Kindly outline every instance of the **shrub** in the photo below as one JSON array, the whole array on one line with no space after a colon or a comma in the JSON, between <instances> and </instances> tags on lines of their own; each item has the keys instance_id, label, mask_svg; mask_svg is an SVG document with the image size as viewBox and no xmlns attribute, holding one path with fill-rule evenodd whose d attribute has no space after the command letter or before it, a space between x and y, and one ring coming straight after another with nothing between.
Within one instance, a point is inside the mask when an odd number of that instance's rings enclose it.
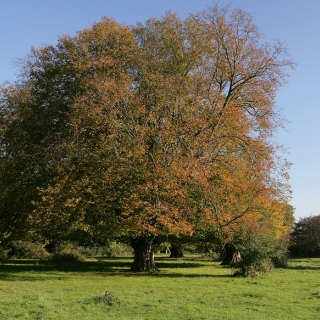
<instances>
[{"instance_id":1,"label":"shrub","mask_svg":"<svg viewBox=\"0 0 320 320\"><path fill-rule=\"evenodd\" d=\"M67 242L59 242L61 243L52 244L50 247L50 251L52 252L51 257L52 260L58 263L63 263L76 262L83 261L85 257L84 256L73 243Z\"/></svg>"},{"instance_id":2,"label":"shrub","mask_svg":"<svg viewBox=\"0 0 320 320\"><path fill-rule=\"evenodd\" d=\"M45 249L43 245L44 244L30 242L28 241L12 241L7 244L8 251L8 257L10 258L23 259L43 259L47 257L48 253Z\"/></svg>"},{"instance_id":3,"label":"shrub","mask_svg":"<svg viewBox=\"0 0 320 320\"><path fill-rule=\"evenodd\" d=\"M132 247L126 244L114 241L109 243L108 248L109 248L108 255L110 257L128 256L128 255L132 256L133 252L133 251Z\"/></svg>"},{"instance_id":4,"label":"shrub","mask_svg":"<svg viewBox=\"0 0 320 320\"><path fill-rule=\"evenodd\" d=\"M8 258L8 250L3 249L5 248L0 247L0 260L4 260Z\"/></svg>"},{"instance_id":5,"label":"shrub","mask_svg":"<svg viewBox=\"0 0 320 320\"><path fill-rule=\"evenodd\" d=\"M105 246L80 246L79 248L78 246L78 251L86 257L92 257L105 256L109 256L110 252L110 251L109 247Z\"/></svg>"},{"instance_id":6,"label":"shrub","mask_svg":"<svg viewBox=\"0 0 320 320\"><path fill-rule=\"evenodd\" d=\"M285 263L286 259L286 250L280 246L278 241L275 238L259 236L253 237L247 237L246 239L242 239L242 242L237 244L237 249L241 254L241 259L236 262L231 264L231 266L235 275L248 276L259 276L271 273L275 265L275 262L281 263Z\"/></svg>"},{"instance_id":7,"label":"shrub","mask_svg":"<svg viewBox=\"0 0 320 320\"><path fill-rule=\"evenodd\" d=\"M106 246L82 246L78 247L79 252L81 252L84 256L89 257L103 256L110 257L116 257L132 255L132 247L126 244L114 241L112 241Z\"/></svg>"},{"instance_id":8,"label":"shrub","mask_svg":"<svg viewBox=\"0 0 320 320\"><path fill-rule=\"evenodd\" d=\"M288 260L289 252L288 248L290 243L290 234L286 234L279 238L278 240L271 258L273 263L275 267L287 267L288 265Z\"/></svg>"},{"instance_id":9,"label":"shrub","mask_svg":"<svg viewBox=\"0 0 320 320\"><path fill-rule=\"evenodd\" d=\"M63 250L63 251L53 254L51 258L54 262L61 263L66 263L75 262L84 261L84 256L77 250Z\"/></svg>"},{"instance_id":10,"label":"shrub","mask_svg":"<svg viewBox=\"0 0 320 320\"><path fill-rule=\"evenodd\" d=\"M246 258L236 264L233 269L234 269L233 274L236 276L245 276L243 277L249 276L253 277L257 276L261 276L266 274L270 274L272 271L274 266L272 261L270 258L266 258L254 259L246 257Z\"/></svg>"}]
</instances>

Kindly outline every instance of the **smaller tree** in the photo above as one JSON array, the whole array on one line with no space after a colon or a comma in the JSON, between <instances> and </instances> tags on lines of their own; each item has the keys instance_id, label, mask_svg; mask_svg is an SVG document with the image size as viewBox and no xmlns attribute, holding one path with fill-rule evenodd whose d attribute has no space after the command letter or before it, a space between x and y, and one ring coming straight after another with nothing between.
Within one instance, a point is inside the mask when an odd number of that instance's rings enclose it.
<instances>
[{"instance_id":1,"label":"smaller tree","mask_svg":"<svg viewBox=\"0 0 320 320\"><path fill-rule=\"evenodd\" d=\"M291 241L290 252L295 256L310 256L308 257L316 256L320 256L320 215L312 216L301 218L298 222L294 224L293 231L291 235Z\"/></svg>"}]
</instances>

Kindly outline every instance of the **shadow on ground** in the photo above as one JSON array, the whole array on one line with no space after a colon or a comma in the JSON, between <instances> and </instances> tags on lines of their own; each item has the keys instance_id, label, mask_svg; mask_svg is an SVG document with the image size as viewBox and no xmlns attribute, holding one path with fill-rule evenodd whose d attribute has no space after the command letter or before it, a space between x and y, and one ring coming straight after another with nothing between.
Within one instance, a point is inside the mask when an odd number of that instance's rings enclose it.
<instances>
[{"instance_id":1,"label":"shadow on ground","mask_svg":"<svg viewBox=\"0 0 320 320\"><path fill-rule=\"evenodd\" d=\"M207 260L181 259L174 260L165 258L155 262L156 266L161 271L149 273L130 272L130 268L132 261L132 257L126 258L97 258L96 261L90 261L66 263L56 263L48 261L30 260L5 260L0 263L0 281L44 281L50 279L62 280L71 273L89 273L108 276L119 276L119 275L131 277L173 277L188 277L192 278L197 277L228 277L232 275L201 274L179 271L179 269L194 269L206 266L210 266L210 261ZM174 269L178 272L169 272L169 269Z\"/></svg>"},{"instance_id":2,"label":"shadow on ground","mask_svg":"<svg viewBox=\"0 0 320 320\"><path fill-rule=\"evenodd\" d=\"M290 257L288 260L288 266L284 268L286 269L295 270L311 270L309 271L316 270L320 270L320 261L319 257L310 257L312 258L304 257L303 258L297 257Z\"/></svg>"}]
</instances>

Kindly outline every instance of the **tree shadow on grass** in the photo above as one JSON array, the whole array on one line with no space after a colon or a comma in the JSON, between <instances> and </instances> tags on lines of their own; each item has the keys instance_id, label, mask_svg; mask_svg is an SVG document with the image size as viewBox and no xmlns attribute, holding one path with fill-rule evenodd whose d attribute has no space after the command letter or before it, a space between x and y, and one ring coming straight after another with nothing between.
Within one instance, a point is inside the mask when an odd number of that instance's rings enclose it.
<instances>
[{"instance_id":1,"label":"tree shadow on grass","mask_svg":"<svg viewBox=\"0 0 320 320\"><path fill-rule=\"evenodd\" d=\"M292 258L288 260L290 261L289 262L288 266L284 267L284 269L292 270L296 270L307 271L307 270L314 271L320 270L320 259L318 258Z\"/></svg>"},{"instance_id":2,"label":"tree shadow on grass","mask_svg":"<svg viewBox=\"0 0 320 320\"><path fill-rule=\"evenodd\" d=\"M170 277L174 278L179 277L187 277L191 278L198 277L228 277L232 275L223 275L195 273L171 272L167 269L173 269L177 270L182 269L199 268L204 266L208 266L208 264L186 262L182 260L171 262L162 261L156 262L156 266L162 271L149 273L145 272L131 272L130 267L133 259L131 258L109 258L101 258L96 261L90 261L66 263L56 263L48 261L24 260L7 260L0 264L0 281L31 281L62 280L71 273L84 273L102 276L114 276L143 277ZM212 266L214 272L215 266Z\"/></svg>"},{"instance_id":3,"label":"tree shadow on grass","mask_svg":"<svg viewBox=\"0 0 320 320\"><path fill-rule=\"evenodd\" d=\"M136 272L124 271L122 272L116 271L112 272L108 272L98 273L95 274L99 276L112 277L116 276L129 277L139 277L143 278L147 277L162 278L231 278L235 277L231 274L193 274L173 273L149 272L151 273L145 272ZM10 274L2 274L0 271L0 282L3 281L46 281L50 280L59 281L63 281L70 275L66 274L62 275L49 276L47 273L40 277L35 275L34 276Z\"/></svg>"},{"instance_id":4,"label":"tree shadow on grass","mask_svg":"<svg viewBox=\"0 0 320 320\"><path fill-rule=\"evenodd\" d=\"M295 270L308 271L306 270L313 271L311 270L315 271L320 270L320 266L290 266L289 264L289 266L282 268L285 269L291 270Z\"/></svg>"},{"instance_id":5,"label":"tree shadow on grass","mask_svg":"<svg viewBox=\"0 0 320 320\"><path fill-rule=\"evenodd\" d=\"M160 269L180 268L188 268L186 269L193 268L198 268L206 266L209 266L206 264L195 263L181 262L159 262L155 261L156 267Z\"/></svg>"}]
</instances>

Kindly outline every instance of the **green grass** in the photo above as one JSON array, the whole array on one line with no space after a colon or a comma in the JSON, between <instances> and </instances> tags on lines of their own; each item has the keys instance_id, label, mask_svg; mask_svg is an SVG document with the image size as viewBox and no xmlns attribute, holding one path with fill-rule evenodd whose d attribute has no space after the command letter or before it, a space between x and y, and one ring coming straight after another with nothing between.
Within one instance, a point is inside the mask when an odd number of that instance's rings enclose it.
<instances>
[{"instance_id":1,"label":"green grass","mask_svg":"<svg viewBox=\"0 0 320 320\"><path fill-rule=\"evenodd\" d=\"M230 269L222 267L215 261L195 256L174 260L160 256L156 258L157 265L161 271L153 274L136 274L128 271L132 258L104 259L88 260L77 264L59 265L24 260L6 261L0 265L0 319L115 319L120 320L157 319L183 320L192 319L320 319L320 259L292 259L287 269L276 269L273 275L260 278L232 278Z\"/></svg>"}]
</instances>

